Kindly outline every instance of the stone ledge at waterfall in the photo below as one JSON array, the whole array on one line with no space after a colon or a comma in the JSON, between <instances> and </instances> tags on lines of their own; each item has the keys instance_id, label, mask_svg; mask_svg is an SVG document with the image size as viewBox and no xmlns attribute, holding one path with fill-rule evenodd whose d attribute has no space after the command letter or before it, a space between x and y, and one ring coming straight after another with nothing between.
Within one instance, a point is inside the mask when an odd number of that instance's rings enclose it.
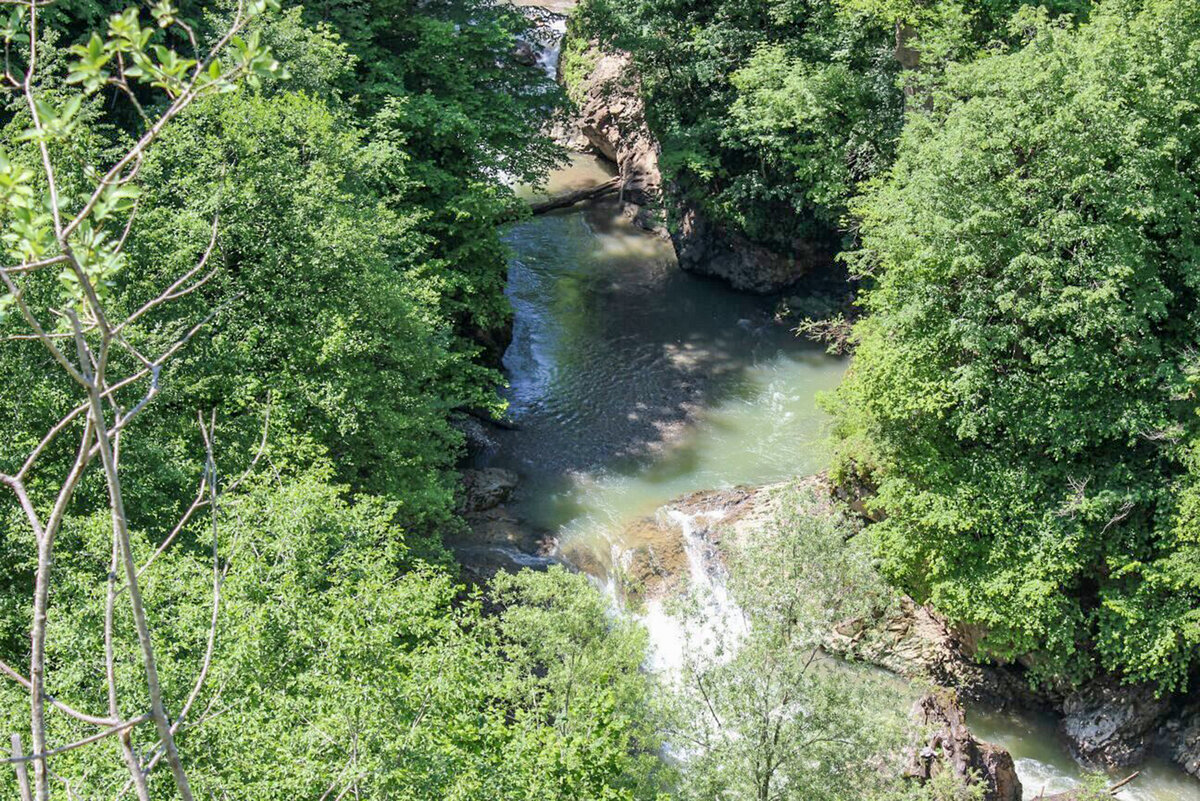
<instances>
[{"instance_id":1,"label":"stone ledge at waterfall","mask_svg":"<svg viewBox=\"0 0 1200 801\"><path fill-rule=\"evenodd\" d=\"M981 632L954 626L934 610L903 595L871 619L845 620L829 633L825 650L836 656L873 665L907 678L928 682L990 707L1053 711L1060 718L1060 731L1076 758L1093 768L1134 766L1151 753L1160 754L1200 778L1200 699L1157 699L1146 687L1117 685L1110 680L1097 681L1064 695L1031 691L1019 665L994 665L983 662L976 649ZM621 556L628 579L625 596L637 600L659 599L681 590L688 582L687 547L701 548L711 572L722 568L722 543L753 541L756 531L773 520L784 489L800 487L816 489L819 500L807 514L828 514L840 500L822 476L782 484L691 493L665 505L657 515L636 521L633 526L653 528L653 537L641 529L633 540L642 544ZM680 521L688 521L687 538Z\"/></svg>"},{"instance_id":2,"label":"stone ledge at waterfall","mask_svg":"<svg viewBox=\"0 0 1200 801\"><path fill-rule=\"evenodd\" d=\"M1022 801L1023 791L1011 753L999 746L978 740L967 726L963 708L952 691L941 689L927 694L915 703L912 715L922 734L920 741L909 751L904 775L921 783L934 779L939 773L948 771L968 784L980 783L983 788L983 801Z\"/></svg>"}]
</instances>

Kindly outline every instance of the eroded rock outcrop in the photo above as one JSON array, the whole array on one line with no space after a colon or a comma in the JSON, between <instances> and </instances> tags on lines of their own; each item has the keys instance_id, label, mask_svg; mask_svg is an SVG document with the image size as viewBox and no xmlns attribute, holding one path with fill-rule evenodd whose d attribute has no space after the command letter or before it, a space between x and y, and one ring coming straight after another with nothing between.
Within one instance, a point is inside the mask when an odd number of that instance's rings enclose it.
<instances>
[{"instance_id":1,"label":"eroded rock outcrop","mask_svg":"<svg viewBox=\"0 0 1200 801\"><path fill-rule=\"evenodd\" d=\"M683 204L678 214L671 235L681 269L722 279L738 290L763 294L772 293L789 287L814 270L828 267L833 261L836 251L825 243L795 240L785 254L756 243L737 233L728 231L712 223L695 208Z\"/></svg>"},{"instance_id":2,"label":"eroded rock outcrop","mask_svg":"<svg viewBox=\"0 0 1200 801\"><path fill-rule=\"evenodd\" d=\"M792 241L784 250L775 250L711 223L695 208L680 199L671 185L665 184L659 166L660 146L646 123L646 110L637 73L629 53L604 51L592 47L583 60L591 65L585 76L568 88L579 109L571 120L557 128L554 135L570 148L592 150L616 164L623 182L622 193L627 215L643 228L671 237L682 270L720 278L739 290L757 293L772 293L792 285L812 270L831 265L836 252L836 243L802 240Z\"/></svg>"},{"instance_id":3,"label":"eroded rock outcrop","mask_svg":"<svg viewBox=\"0 0 1200 801\"><path fill-rule=\"evenodd\" d=\"M511 471L498 468L489 468L474 470L463 470L461 480L461 496L458 510L466 516L493 509L508 501L518 484L518 476Z\"/></svg>"},{"instance_id":4,"label":"eroded rock outcrop","mask_svg":"<svg viewBox=\"0 0 1200 801\"><path fill-rule=\"evenodd\" d=\"M1200 780L1200 698L1186 705L1161 724L1157 733L1158 747L1166 757L1174 761L1185 771Z\"/></svg>"},{"instance_id":5,"label":"eroded rock outcrop","mask_svg":"<svg viewBox=\"0 0 1200 801\"><path fill-rule=\"evenodd\" d=\"M914 706L913 717L923 732L921 742L911 750L905 772L907 776L922 783L930 780L947 770L967 785L982 785L984 801L1021 801L1022 789L1011 754L1002 747L978 740L967 727L964 711L952 692L940 690L921 697Z\"/></svg>"},{"instance_id":6,"label":"eroded rock outcrop","mask_svg":"<svg viewBox=\"0 0 1200 801\"><path fill-rule=\"evenodd\" d=\"M584 144L617 166L622 182L620 195L625 204L626 213L640 226L665 236L666 231L660 215L663 194L662 177L659 167L659 144L647 126L640 84L630 54L623 52L607 52L594 48L587 53L592 66L570 93L578 100L578 112L559 136L570 146Z\"/></svg>"},{"instance_id":7,"label":"eroded rock outcrop","mask_svg":"<svg viewBox=\"0 0 1200 801\"><path fill-rule=\"evenodd\" d=\"M840 623L827 639L826 647L831 653L878 666L904 677L929 681L940 686L955 689L964 697L999 708L1014 704L1022 706L1038 706L1040 699L1016 676L1010 672L974 661L962 635L935 611L904 596L872 619L855 618Z\"/></svg>"},{"instance_id":8,"label":"eroded rock outcrop","mask_svg":"<svg viewBox=\"0 0 1200 801\"><path fill-rule=\"evenodd\" d=\"M1071 693L1063 702L1061 729L1077 758L1091 766L1122 767L1138 764L1147 756L1153 744L1157 728L1171 707L1169 699L1157 697L1154 688L1148 685L1120 685L1112 680L1099 680Z\"/></svg>"}]
</instances>

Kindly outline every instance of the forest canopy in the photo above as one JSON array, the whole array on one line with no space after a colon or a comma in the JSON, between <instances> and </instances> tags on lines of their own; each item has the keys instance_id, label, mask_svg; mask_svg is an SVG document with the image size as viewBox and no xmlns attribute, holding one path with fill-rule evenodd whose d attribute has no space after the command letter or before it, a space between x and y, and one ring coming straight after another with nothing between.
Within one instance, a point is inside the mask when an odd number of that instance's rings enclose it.
<instances>
[{"instance_id":1,"label":"forest canopy","mask_svg":"<svg viewBox=\"0 0 1200 801\"><path fill-rule=\"evenodd\" d=\"M789 498L766 536L727 549L743 628L682 670L676 687L647 672L647 632L586 577L559 567L467 583L445 542L460 531L465 419L499 416L510 315L503 225L529 212L512 186L539 183L565 156L546 130L571 95L520 54L536 36L533 11L491 0L327 0L303 6L256 0L126 5L109 0L33 0L0 3L0 252L0 719L18 736L0 782L4 798L163 798L663 801L669 797L971 801L979 794L948 775L930 786L901 781L894 759L907 734L883 683L826 663L825 637L841 620L875 614L901 591L939 610L979 642L979 657L1019 667L1030 681L1061 695L1099 676L1177 694L1193 690L1200 665L1200 241L1200 5L1193 0L584 0L572 17L566 72L586 70L584 47L628 50L660 155L669 218L688 208L776 254L813 241L838 251L858 291L847 378L825 401L834 418L832 478L872 523L813 497Z\"/></svg>"}]
</instances>

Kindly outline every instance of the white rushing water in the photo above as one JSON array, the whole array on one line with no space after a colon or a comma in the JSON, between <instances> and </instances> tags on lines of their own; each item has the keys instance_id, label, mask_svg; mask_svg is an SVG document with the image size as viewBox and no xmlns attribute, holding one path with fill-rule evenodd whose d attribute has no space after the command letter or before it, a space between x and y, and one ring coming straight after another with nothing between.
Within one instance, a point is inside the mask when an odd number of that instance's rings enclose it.
<instances>
[{"instance_id":1,"label":"white rushing water","mask_svg":"<svg viewBox=\"0 0 1200 801\"><path fill-rule=\"evenodd\" d=\"M653 514L683 532L688 579L702 609L698 622L685 622L669 602L650 601L638 613L653 642L652 670L677 671L692 649L736 642L742 615L727 590L723 568L699 532L714 519L693 517L669 508L669 501L690 491L769 483L818 471L826 464L827 419L817 406L816 395L836 386L847 364L802 341L774 320L771 300L740 295L713 281L684 274L674 265L669 244L628 224L614 206L601 205L572 213L553 214L518 223L506 235L514 254L510 263L509 294L515 310L513 343L504 359L510 378L510 415L520 430L497 432L498 450L479 465L514 469L523 479L514 505L526 520L556 534L564 554L617 596L618 574L637 543L628 524ZM970 723L978 735L1012 751L1028 798L1073 787L1083 775L1056 733L1053 721L1022 715L994 715L970 709ZM1119 797L1125 801L1200 801L1200 784L1171 765L1151 760L1140 778ZM582 157L550 182L551 193L607 180L607 167Z\"/></svg>"},{"instance_id":2,"label":"white rushing water","mask_svg":"<svg viewBox=\"0 0 1200 801\"><path fill-rule=\"evenodd\" d=\"M677 510L666 509L661 512L671 524L678 527L683 538L688 569L687 600L699 607L685 615L668 608L672 599L655 598L648 601L638 618L648 630L652 649L648 666L651 670L671 678L678 675L689 656L715 657L719 651L731 657L746 627L744 616L728 591L724 565L715 556L713 547L698 533L700 521L710 524L721 519L722 512L702 512L690 515Z\"/></svg>"}]
</instances>

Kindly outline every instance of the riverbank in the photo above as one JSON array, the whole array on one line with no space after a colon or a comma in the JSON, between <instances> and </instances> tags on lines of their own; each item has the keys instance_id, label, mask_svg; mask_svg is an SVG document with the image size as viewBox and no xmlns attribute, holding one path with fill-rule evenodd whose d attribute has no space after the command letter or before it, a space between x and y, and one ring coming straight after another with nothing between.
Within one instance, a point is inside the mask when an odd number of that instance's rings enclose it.
<instances>
[{"instance_id":1,"label":"riverbank","mask_svg":"<svg viewBox=\"0 0 1200 801\"><path fill-rule=\"evenodd\" d=\"M653 603L686 585L695 565L716 565L720 548L705 546L706 517L692 515L693 505L725 496L709 488L769 484L823 468L826 420L814 401L817 393L837 385L846 364L795 338L776 313L779 299L738 294L723 283L680 271L673 246L637 228L622 196L571 212L556 212L512 226L509 296L516 311L513 344L505 358L511 419L518 428L491 432L492 446L475 454L474 467L508 469L519 477L499 516L535 531L536 559L563 559L645 612L659 660L670 662L672 623ZM984 715L982 706L969 711L990 726L985 736L1011 748L1029 793L1065 790L1081 773L1048 720L1011 701L1024 692L1012 683L992 689L992 702L1007 696L1009 709ZM1161 763L1152 763L1142 778L1119 797L1160 801L1200 798L1196 783ZM546 188L551 193L610 179L614 171L601 159L579 157ZM881 627L884 633L946 626L926 611L910 607L911 621L896 619ZM968 657L942 653L931 662L943 670L979 672ZM875 655L892 670L908 644ZM679 518L695 523L684 536Z\"/></svg>"}]
</instances>

